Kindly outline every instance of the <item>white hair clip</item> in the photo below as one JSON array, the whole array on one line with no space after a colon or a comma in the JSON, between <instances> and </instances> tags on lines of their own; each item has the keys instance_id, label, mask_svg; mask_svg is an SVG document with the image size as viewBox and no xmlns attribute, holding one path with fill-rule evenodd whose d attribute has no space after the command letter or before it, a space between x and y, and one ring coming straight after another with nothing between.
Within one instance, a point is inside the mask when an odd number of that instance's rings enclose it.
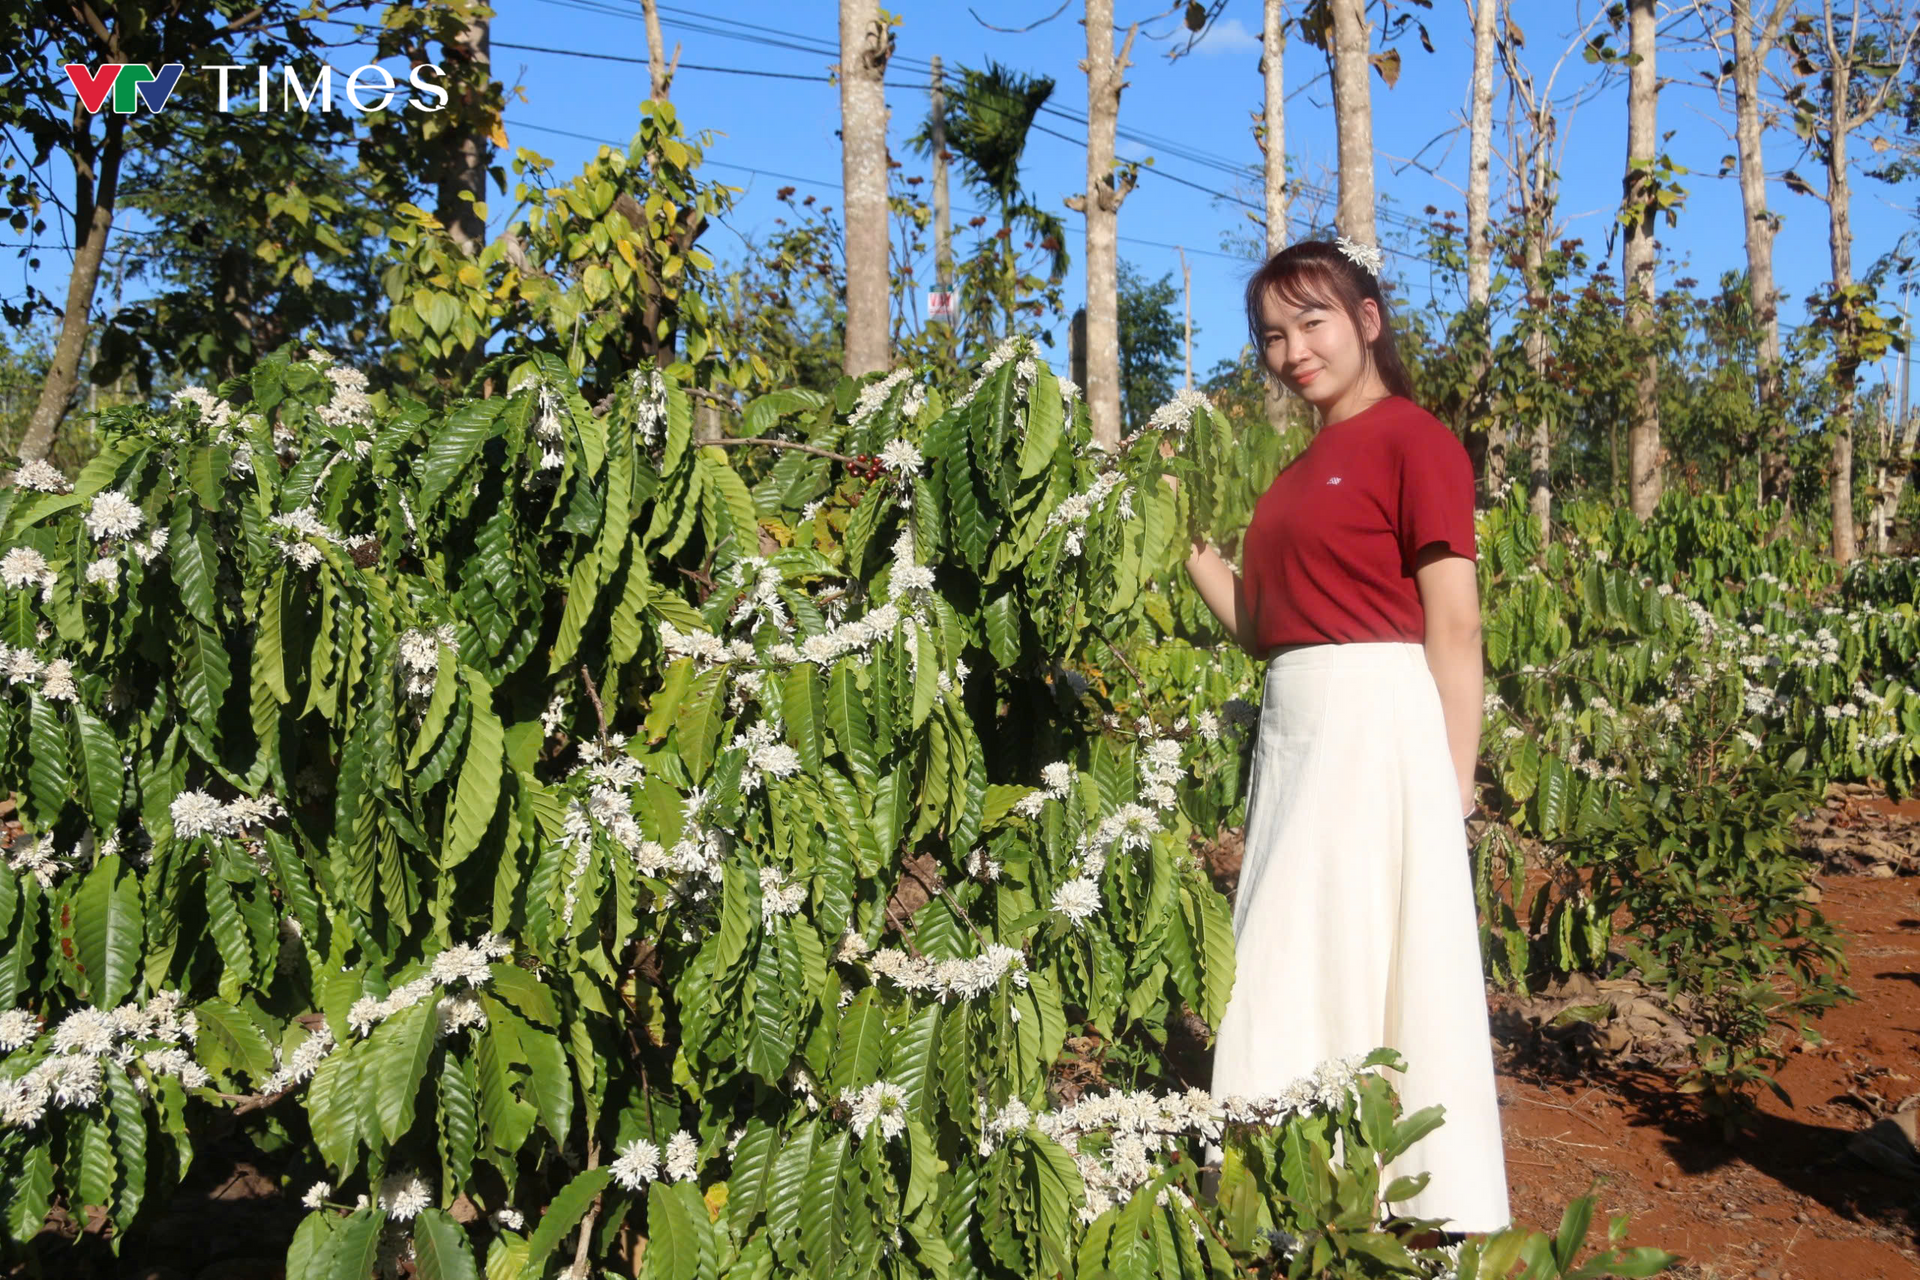
<instances>
[{"instance_id":1,"label":"white hair clip","mask_svg":"<svg viewBox=\"0 0 1920 1280\"><path fill-rule=\"evenodd\" d=\"M1383 264L1382 254L1378 247L1363 244L1342 235L1336 239L1336 247L1352 262L1376 277L1380 274Z\"/></svg>"}]
</instances>

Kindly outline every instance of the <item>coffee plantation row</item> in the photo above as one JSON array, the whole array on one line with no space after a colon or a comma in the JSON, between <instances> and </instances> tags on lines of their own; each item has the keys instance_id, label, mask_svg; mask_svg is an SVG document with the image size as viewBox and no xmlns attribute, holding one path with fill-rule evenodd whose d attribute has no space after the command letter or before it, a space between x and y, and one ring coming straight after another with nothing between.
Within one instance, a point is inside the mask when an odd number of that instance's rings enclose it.
<instances>
[{"instance_id":1,"label":"coffee plantation row","mask_svg":"<svg viewBox=\"0 0 1920 1280\"><path fill-rule=\"evenodd\" d=\"M60 1251L48 1213L131 1257L212 1131L252 1134L308 1209L286 1254L289 1277L816 1276L1639 1275L1666 1265L1657 1249L1584 1250L1594 1202L1577 1200L1553 1235L1521 1226L1458 1250L1411 1248L1381 1215L1419 1186L1385 1164L1443 1116L1398 1114L1388 1054L1330 1064L1273 1098L1210 1098L1166 1050L1180 1024L1217 1022L1233 983L1231 912L1193 847L1238 820L1259 666L1223 644L1179 568L1190 536L1230 536L1278 461L1279 437L1234 438L1201 398L1184 393L1114 455L1095 449L1076 395L1016 340L960 389L911 373L759 398L718 437L696 437L698 389L644 368L595 406L551 357L497 362L498 395L440 409L369 393L362 375L318 351L282 350L233 383L102 417L100 452L72 480L37 465L0 494L0 785L19 807L0 882L0 1155L12 1251ZM1910 790L1920 735L1912 565L1837 575L1725 499L1673 499L1653 523L1577 504L1543 547L1518 497L1482 517L1491 827L1478 852L1490 976L1503 983L1623 965L1692 1003L1703 1031L1680 1085L1736 1108L1782 1052L1781 1033L1842 997L1837 940L1805 896L1788 824L1830 778L1873 778ZM1069 1036L1109 1048L1107 1088L1062 1090ZM1549 852L1556 875L1527 894L1521 840Z\"/></svg>"}]
</instances>

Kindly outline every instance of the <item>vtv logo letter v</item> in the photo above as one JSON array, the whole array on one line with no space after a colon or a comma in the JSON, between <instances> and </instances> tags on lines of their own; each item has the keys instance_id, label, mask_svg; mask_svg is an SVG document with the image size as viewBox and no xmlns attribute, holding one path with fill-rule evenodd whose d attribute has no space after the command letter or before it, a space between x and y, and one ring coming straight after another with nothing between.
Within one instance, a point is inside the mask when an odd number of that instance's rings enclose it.
<instances>
[{"instance_id":1,"label":"vtv logo letter v","mask_svg":"<svg viewBox=\"0 0 1920 1280\"><path fill-rule=\"evenodd\" d=\"M108 64L96 72L82 64L66 64L65 69L86 110L91 113L99 112L123 64Z\"/></svg>"}]
</instances>

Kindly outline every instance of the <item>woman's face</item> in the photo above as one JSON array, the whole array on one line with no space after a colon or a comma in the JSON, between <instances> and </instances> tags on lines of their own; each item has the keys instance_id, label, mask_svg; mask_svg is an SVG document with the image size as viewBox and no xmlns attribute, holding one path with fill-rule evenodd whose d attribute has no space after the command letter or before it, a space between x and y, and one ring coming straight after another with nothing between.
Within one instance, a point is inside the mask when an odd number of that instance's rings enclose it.
<instances>
[{"instance_id":1,"label":"woman's face","mask_svg":"<svg viewBox=\"0 0 1920 1280\"><path fill-rule=\"evenodd\" d=\"M1371 299L1362 302L1363 330L1357 330L1346 312L1338 306L1323 307L1286 301L1270 290L1261 306L1263 359L1268 370L1291 391L1320 410L1323 420L1332 421L1346 415L1340 411L1356 401L1374 398L1378 381L1368 356L1368 345L1380 334L1378 311Z\"/></svg>"}]
</instances>

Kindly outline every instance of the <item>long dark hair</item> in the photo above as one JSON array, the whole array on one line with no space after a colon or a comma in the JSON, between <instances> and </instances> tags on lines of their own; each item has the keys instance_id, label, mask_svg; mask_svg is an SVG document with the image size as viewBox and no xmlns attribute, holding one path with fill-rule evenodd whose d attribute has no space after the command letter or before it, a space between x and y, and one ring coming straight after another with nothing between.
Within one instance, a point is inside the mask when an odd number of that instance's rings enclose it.
<instances>
[{"instance_id":1,"label":"long dark hair","mask_svg":"<svg viewBox=\"0 0 1920 1280\"><path fill-rule=\"evenodd\" d=\"M1412 399L1412 382L1399 355L1390 308L1382 294L1376 276L1349 259L1332 241L1297 241L1273 256L1249 278L1245 292L1245 307L1250 336L1265 368L1261 305L1270 294L1295 307L1313 306L1344 311L1358 333L1364 333L1362 303L1371 300L1378 309L1381 331L1369 347L1369 359L1389 393Z\"/></svg>"}]
</instances>

